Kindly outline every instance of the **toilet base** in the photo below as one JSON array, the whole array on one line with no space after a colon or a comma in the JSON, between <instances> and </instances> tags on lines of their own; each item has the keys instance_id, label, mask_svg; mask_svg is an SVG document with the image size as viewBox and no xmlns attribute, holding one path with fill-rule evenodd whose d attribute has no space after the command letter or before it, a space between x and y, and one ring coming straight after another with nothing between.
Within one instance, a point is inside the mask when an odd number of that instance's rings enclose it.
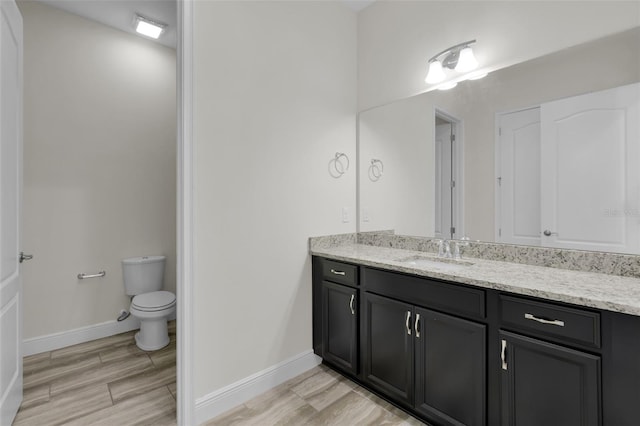
<instances>
[{"instance_id":1,"label":"toilet base","mask_svg":"<svg viewBox=\"0 0 640 426\"><path fill-rule=\"evenodd\" d=\"M137 347L144 351L154 351L162 348L168 345L170 341L168 334L167 323L167 318L165 317L158 320L152 320L146 319L141 321L140 331L134 335Z\"/></svg>"}]
</instances>

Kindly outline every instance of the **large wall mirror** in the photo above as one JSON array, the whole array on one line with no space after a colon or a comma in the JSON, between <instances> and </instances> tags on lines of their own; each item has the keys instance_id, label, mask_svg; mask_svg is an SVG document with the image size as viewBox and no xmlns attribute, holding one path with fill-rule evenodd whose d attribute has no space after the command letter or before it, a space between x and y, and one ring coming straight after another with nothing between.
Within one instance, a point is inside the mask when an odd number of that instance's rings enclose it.
<instances>
[{"instance_id":1,"label":"large wall mirror","mask_svg":"<svg viewBox=\"0 0 640 426\"><path fill-rule=\"evenodd\" d=\"M465 81L450 91L433 91L361 112L359 116L359 231L394 229L398 234L446 238L468 237L473 240L627 253L640 253L640 33L639 27L496 71L481 80Z\"/></svg>"}]
</instances>

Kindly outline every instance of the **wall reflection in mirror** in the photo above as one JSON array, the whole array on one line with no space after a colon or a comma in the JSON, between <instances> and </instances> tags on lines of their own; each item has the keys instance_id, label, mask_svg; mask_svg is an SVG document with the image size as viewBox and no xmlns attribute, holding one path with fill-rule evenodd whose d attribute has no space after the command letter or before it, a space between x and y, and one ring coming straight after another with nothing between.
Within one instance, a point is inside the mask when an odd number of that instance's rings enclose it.
<instances>
[{"instance_id":1,"label":"wall reflection in mirror","mask_svg":"<svg viewBox=\"0 0 640 426\"><path fill-rule=\"evenodd\" d=\"M461 82L454 90L429 92L362 112L359 117L360 205L359 231L393 229L397 234L447 238L469 237L474 240L625 253L640 253L640 45L640 27L492 72L482 80ZM384 161L384 176L377 180L367 179L371 158Z\"/></svg>"}]
</instances>

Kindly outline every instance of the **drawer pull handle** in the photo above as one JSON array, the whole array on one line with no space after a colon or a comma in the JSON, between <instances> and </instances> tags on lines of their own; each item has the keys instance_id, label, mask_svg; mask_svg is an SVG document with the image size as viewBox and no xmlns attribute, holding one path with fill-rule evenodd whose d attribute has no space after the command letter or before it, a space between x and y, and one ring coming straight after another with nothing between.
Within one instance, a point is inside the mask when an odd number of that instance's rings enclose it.
<instances>
[{"instance_id":1,"label":"drawer pull handle","mask_svg":"<svg viewBox=\"0 0 640 426\"><path fill-rule=\"evenodd\" d=\"M506 354L507 343L505 339L501 339L501 367L504 371L508 369L507 367Z\"/></svg>"},{"instance_id":2,"label":"drawer pull handle","mask_svg":"<svg viewBox=\"0 0 640 426\"><path fill-rule=\"evenodd\" d=\"M420 330L419 328L420 314L416 314L416 318L414 326L416 339L417 338L420 338Z\"/></svg>"},{"instance_id":3,"label":"drawer pull handle","mask_svg":"<svg viewBox=\"0 0 640 426\"><path fill-rule=\"evenodd\" d=\"M409 335L411 335L411 327L410 323L411 319L411 311L407 311L406 316L405 324L407 333Z\"/></svg>"},{"instance_id":4,"label":"drawer pull handle","mask_svg":"<svg viewBox=\"0 0 640 426\"><path fill-rule=\"evenodd\" d=\"M352 315L355 315L355 311L354 306L355 295L353 294L352 293L349 305L350 309Z\"/></svg>"},{"instance_id":5,"label":"drawer pull handle","mask_svg":"<svg viewBox=\"0 0 640 426\"><path fill-rule=\"evenodd\" d=\"M332 269L331 268L330 272L336 275L345 276L346 274L347 273L343 271L339 271Z\"/></svg>"},{"instance_id":6,"label":"drawer pull handle","mask_svg":"<svg viewBox=\"0 0 640 426\"><path fill-rule=\"evenodd\" d=\"M550 320L542 318L539 318L529 313L525 313L524 316L525 319L531 320L539 322L543 324L553 325L557 326L564 327L565 324L564 321L558 320Z\"/></svg>"}]
</instances>

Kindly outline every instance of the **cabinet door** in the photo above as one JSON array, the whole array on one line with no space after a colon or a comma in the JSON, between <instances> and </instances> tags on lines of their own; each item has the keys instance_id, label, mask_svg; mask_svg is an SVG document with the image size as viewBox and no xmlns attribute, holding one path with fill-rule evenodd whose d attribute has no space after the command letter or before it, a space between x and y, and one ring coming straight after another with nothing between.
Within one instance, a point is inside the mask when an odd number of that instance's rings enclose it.
<instances>
[{"instance_id":1,"label":"cabinet door","mask_svg":"<svg viewBox=\"0 0 640 426\"><path fill-rule=\"evenodd\" d=\"M365 292L363 299L363 311L362 330L364 365L364 380L374 388L400 403L411 406L413 402L413 306L384 297Z\"/></svg>"},{"instance_id":2,"label":"cabinet door","mask_svg":"<svg viewBox=\"0 0 640 426\"><path fill-rule=\"evenodd\" d=\"M574 426L586 426L599 425L601 416L600 403L600 357L519 335L501 331L500 337L502 352L502 424L521 426Z\"/></svg>"},{"instance_id":3,"label":"cabinet door","mask_svg":"<svg viewBox=\"0 0 640 426\"><path fill-rule=\"evenodd\" d=\"M322 281L322 308L323 358L344 371L355 375L358 371L358 332L357 309L358 303L357 290L346 286Z\"/></svg>"},{"instance_id":4,"label":"cabinet door","mask_svg":"<svg viewBox=\"0 0 640 426\"><path fill-rule=\"evenodd\" d=\"M485 425L486 389L486 326L451 316L419 308L415 308L416 318L414 323L415 341L415 366L416 370L415 381L416 386L415 403L416 410L437 424L458 425Z\"/></svg>"}]
</instances>

